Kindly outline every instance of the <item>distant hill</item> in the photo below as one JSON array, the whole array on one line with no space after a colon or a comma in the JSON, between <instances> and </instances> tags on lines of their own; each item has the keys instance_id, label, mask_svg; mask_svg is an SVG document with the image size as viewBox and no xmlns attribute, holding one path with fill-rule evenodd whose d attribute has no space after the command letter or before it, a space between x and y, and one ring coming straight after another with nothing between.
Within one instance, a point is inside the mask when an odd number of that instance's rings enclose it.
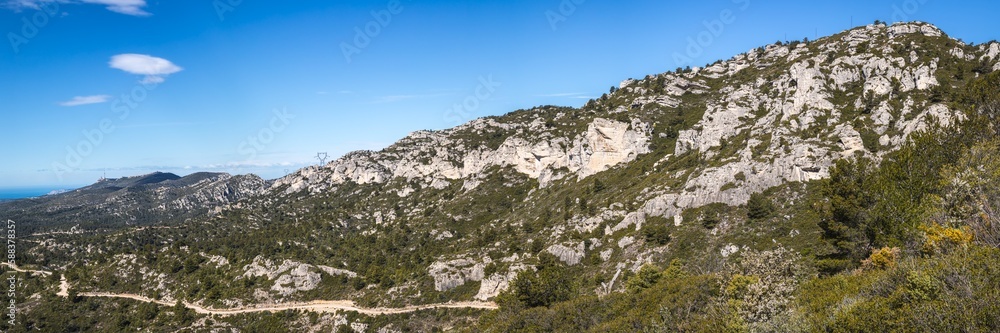
<instances>
[{"instance_id":1,"label":"distant hill","mask_svg":"<svg viewBox=\"0 0 1000 333\"><path fill-rule=\"evenodd\" d=\"M267 182L254 175L233 176L223 173L196 173L183 177L170 173L155 172L150 174L112 179L104 179L93 184L66 192L26 199L6 201L0 204L0 213L31 229L64 229L76 226L79 230L177 222L191 217L207 215L213 208L221 207L256 194L266 188Z\"/></svg>"}]
</instances>

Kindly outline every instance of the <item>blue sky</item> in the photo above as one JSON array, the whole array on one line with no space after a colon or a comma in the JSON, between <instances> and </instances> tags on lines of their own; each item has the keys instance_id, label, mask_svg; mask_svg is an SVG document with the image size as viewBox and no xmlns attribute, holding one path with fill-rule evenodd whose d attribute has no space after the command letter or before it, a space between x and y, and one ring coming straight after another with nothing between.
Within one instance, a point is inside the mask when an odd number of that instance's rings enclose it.
<instances>
[{"instance_id":1,"label":"blue sky","mask_svg":"<svg viewBox=\"0 0 1000 333\"><path fill-rule=\"evenodd\" d=\"M313 162L316 152L327 152L334 158L352 150L381 148L415 130L448 128L468 119L547 104L579 106L624 79L668 71L683 65L700 66L777 40L828 35L876 20L918 20L932 22L954 37L977 43L997 39L999 3L983 1L901 0L893 1L660 1L536 0L526 1L290 1L0 0L0 30L5 37L0 49L0 125L0 188L32 186L72 187L92 183L106 171L110 178L162 170L182 174L198 171L253 172L270 179ZM690 42L706 32L713 35L702 48L691 48ZM709 23L725 18L721 30Z\"/></svg>"}]
</instances>

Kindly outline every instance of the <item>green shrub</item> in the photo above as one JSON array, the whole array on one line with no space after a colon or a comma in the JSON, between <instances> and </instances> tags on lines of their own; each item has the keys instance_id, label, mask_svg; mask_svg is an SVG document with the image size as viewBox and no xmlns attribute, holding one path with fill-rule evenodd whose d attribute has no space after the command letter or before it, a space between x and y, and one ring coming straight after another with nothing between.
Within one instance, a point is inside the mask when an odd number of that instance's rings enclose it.
<instances>
[{"instance_id":1,"label":"green shrub","mask_svg":"<svg viewBox=\"0 0 1000 333\"><path fill-rule=\"evenodd\" d=\"M669 226L665 223L656 223L660 221L648 221L643 225L642 232L645 241L659 246L667 245L671 239Z\"/></svg>"},{"instance_id":2,"label":"green shrub","mask_svg":"<svg viewBox=\"0 0 1000 333\"><path fill-rule=\"evenodd\" d=\"M770 200L761 193L753 193L747 203L748 217L751 220L761 220L769 218L774 211L774 207Z\"/></svg>"},{"instance_id":3,"label":"green shrub","mask_svg":"<svg viewBox=\"0 0 1000 333\"><path fill-rule=\"evenodd\" d=\"M663 276L659 268L654 265L648 264L644 264L636 274L628 279L625 285L627 290L631 292L639 292L652 286Z\"/></svg>"}]
</instances>

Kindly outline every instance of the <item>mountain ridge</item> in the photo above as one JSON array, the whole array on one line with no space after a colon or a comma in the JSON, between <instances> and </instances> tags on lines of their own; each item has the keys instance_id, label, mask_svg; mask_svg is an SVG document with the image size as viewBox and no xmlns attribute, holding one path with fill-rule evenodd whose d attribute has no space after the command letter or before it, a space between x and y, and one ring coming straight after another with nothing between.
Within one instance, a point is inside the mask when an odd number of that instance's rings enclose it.
<instances>
[{"instance_id":1,"label":"mountain ridge","mask_svg":"<svg viewBox=\"0 0 1000 333\"><path fill-rule=\"evenodd\" d=\"M762 106L782 113L763 115L770 118L797 117L785 126L753 128L752 138L765 137L764 131L778 129L784 132L807 130L817 120L835 123L840 115L831 101L833 91L863 80L863 93L882 97L900 93L928 91L939 84L932 70L938 66L935 61L922 61L912 49L907 58L849 53L876 38L885 38L888 43L880 52L896 52L890 48L902 44L898 39L916 35L954 41L933 25L917 22L891 25L873 24L807 43L771 44L686 73L663 73L640 80L625 80L607 98L613 100L624 94L631 94L631 109L652 105L678 107L681 95L705 93L705 78L717 79L739 75L744 69L766 71L779 58L792 67L788 74L774 78L783 86L768 87L759 79L753 83L725 89L721 92L743 97L770 92L768 88L790 96L791 101L770 100L750 101L747 106L728 107L741 102L734 98L715 100L694 128L679 131L673 155L681 155L690 150L697 150L712 157L714 148L737 135L732 129ZM321 167L309 167L276 180L271 189L287 186L285 194L312 187L349 181L361 184L383 182L392 177L419 179L434 187L443 186L443 180L464 178L494 165L510 165L544 184L564 176L555 170L565 166L580 179L615 165L632 161L636 155L647 153L652 127L632 117L616 120L593 117L584 135L539 143L533 142L545 138L508 136L493 150L471 151L463 156L440 148L459 143L458 151L467 148L461 140L451 140L450 135L470 131L483 136L485 128L500 133L519 132L546 133L540 116L519 124L496 122L505 116L478 119L451 129L436 131L417 131L380 152L364 151L350 153ZM691 208L686 197L710 197L729 182L718 179L750 174L756 167L767 168L769 173L748 190L729 188L729 198L705 201L694 200L697 206L714 202L739 205L745 203L751 194L787 181L804 181L829 177L827 169L837 157L847 157L857 151L866 152L865 145L889 147L882 154L899 146L911 132L927 128L932 121L945 126L963 117L943 104L914 105L912 99L904 101L901 119L891 129L888 125L894 116L888 100L870 106L877 139L864 140L858 130L847 125L832 129L839 147L808 146L804 149L839 150L840 156L812 156L805 152L777 156L781 165L746 163L733 172L709 169L704 172L729 173L705 177L687 186L700 186L706 190L675 199L665 198L649 210L655 214L671 214L661 207L680 202L680 208ZM996 61L1000 46L994 42L979 46L982 57ZM663 94L650 95L642 84L650 80L663 80ZM426 140L430 147L407 151L398 147ZM861 96L855 96L853 103L835 107L869 107ZM970 46L959 43L950 52L968 59L962 48ZM606 117L628 112L620 106L614 109L605 109ZM833 59L827 67L822 64L836 52L847 52L849 56ZM821 48L818 56L802 59L814 46ZM613 140L598 137L604 131L612 131L618 136ZM556 109L560 107L541 107L527 111L538 113L545 108ZM893 64L915 67L910 70L901 70ZM599 151L587 151L588 146L602 146ZM780 147L772 144L763 150L773 151ZM586 168L592 157L597 167ZM590 101L587 105L601 105L601 101Z\"/></svg>"},{"instance_id":2,"label":"mountain ridge","mask_svg":"<svg viewBox=\"0 0 1000 333\"><path fill-rule=\"evenodd\" d=\"M251 176L199 174L183 182L161 173L149 177L156 190L139 191L156 199L145 210L196 208L196 212L157 227L110 227L94 235L54 234L23 251L39 265L59 267L82 292L114 292L219 307L346 298L369 308L477 300L496 300L504 313L558 311L557 301L614 299L633 296L649 274L681 274L726 276L705 294L751 293L764 283L788 284L819 268L800 268L837 253L839 244L828 239L833 229L823 215L831 197L824 189L839 164L851 161L894 162L894 153L913 142L914 135L963 123L978 111L962 100L964 87L999 68L1000 44L994 42L973 46L951 38L932 25L919 22L862 26L813 41L769 44L707 66L625 80L580 108L544 106L474 120L450 129L414 132L380 151L355 151L322 166L309 166L270 182ZM754 280L753 268L745 268L743 287L730 272L747 258L781 259L782 269L800 274L775 281ZM42 230L53 227L52 221L30 220L25 224ZM652 273L643 267L667 267L665 271ZM539 296L533 286L551 286Z\"/></svg>"}]
</instances>

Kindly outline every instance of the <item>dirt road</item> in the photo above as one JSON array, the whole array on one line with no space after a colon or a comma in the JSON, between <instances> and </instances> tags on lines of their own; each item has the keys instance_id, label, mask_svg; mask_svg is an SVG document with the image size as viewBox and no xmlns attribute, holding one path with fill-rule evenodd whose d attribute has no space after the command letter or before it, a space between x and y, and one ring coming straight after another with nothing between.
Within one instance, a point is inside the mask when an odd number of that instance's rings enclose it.
<instances>
[{"instance_id":1,"label":"dirt road","mask_svg":"<svg viewBox=\"0 0 1000 333\"><path fill-rule=\"evenodd\" d=\"M256 307L229 309L212 309L189 303L184 303L185 306L200 314L225 315L260 312L277 312L287 310L300 310L320 312L353 311L368 315L381 315L407 313L426 309L445 308L464 308L487 309L496 309L497 305L491 302L458 302L415 305L399 308L366 308L355 305L353 301L345 300L331 300L329 301L314 301L302 303L294 303L271 305L265 305ZM120 294L85 292L79 294L80 296L91 297L122 298L159 304L167 306L174 306L174 303L157 300L134 294Z\"/></svg>"},{"instance_id":2,"label":"dirt road","mask_svg":"<svg viewBox=\"0 0 1000 333\"><path fill-rule=\"evenodd\" d=\"M22 269L15 265L5 262L1 263L0 264L0 265L9 267L15 271L19 272L23 272L35 274L40 274L46 276L53 274L51 273L53 272L38 270L32 270Z\"/></svg>"},{"instance_id":3,"label":"dirt road","mask_svg":"<svg viewBox=\"0 0 1000 333\"><path fill-rule=\"evenodd\" d=\"M455 302L414 305L398 308L367 308L358 306L351 300L318 300L309 302L268 305L262 305L253 307L229 309L212 309L189 303L184 303L185 306L200 314L227 315L260 312L277 312L287 310L301 310L319 312L351 311L374 316L381 315L406 313L429 309L442 308L467 308L492 310L499 307L493 302ZM166 306L174 306L174 303L154 299L139 295L96 292L81 292L77 296L88 297L121 298L158 304ZM68 297L70 286L64 275L61 275L58 296ZM4 266L7 266L18 272L25 272L34 274L49 275L54 273L47 271L22 269L8 263L0 263Z\"/></svg>"}]
</instances>

